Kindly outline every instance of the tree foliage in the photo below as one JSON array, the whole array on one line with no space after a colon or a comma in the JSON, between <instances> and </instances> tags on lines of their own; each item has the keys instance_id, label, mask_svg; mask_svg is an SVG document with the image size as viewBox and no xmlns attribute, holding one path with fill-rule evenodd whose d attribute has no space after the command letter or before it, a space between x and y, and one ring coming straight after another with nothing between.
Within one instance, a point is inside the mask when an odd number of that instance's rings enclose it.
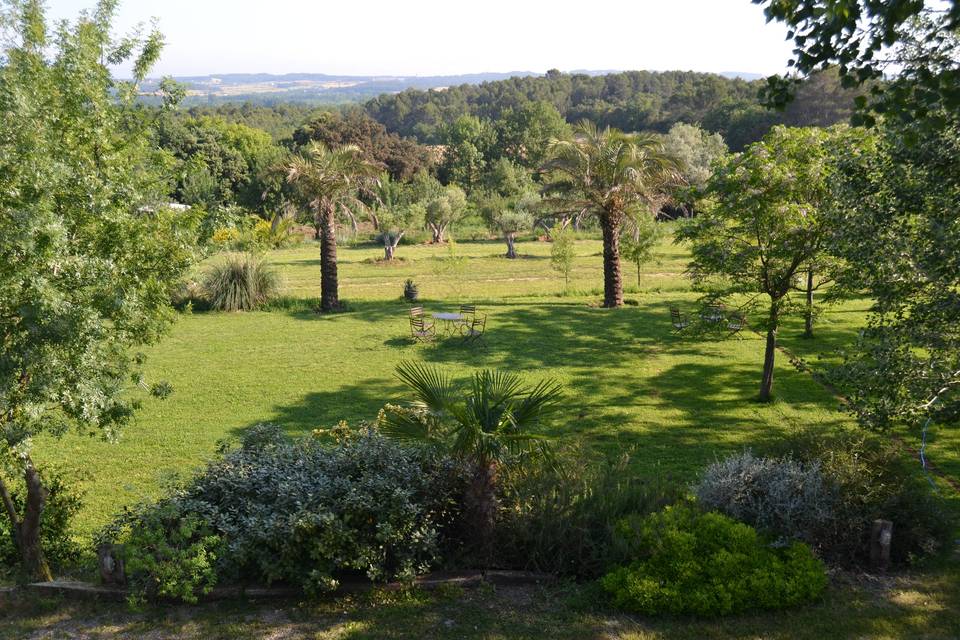
<instances>
[{"instance_id":1,"label":"tree foliage","mask_svg":"<svg viewBox=\"0 0 960 640\"><path fill-rule=\"evenodd\" d=\"M152 31L143 40L113 39L110 30L116 3L104 0L92 11L81 14L75 24L61 23L50 33L40 1L11 2L5 6L11 31L0 71L0 274L0 450L7 469L24 476L27 494L23 510L15 508L1 478L0 491L28 575L49 579L38 536L47 489L30 456L31 442L42 433L60 437L71 428L112 439L135 412L139 394L131 392L131 384L140 383L143 357L136 349L159 338L171 318L170 293L193 259L194 227L190 216L155 206L163 196L162 159L151 146L147 120L133 104L137 86L159 55L163 37ZM134 77L130 82L114 82L104 64L132 60Z\"/></svg>"},{"instance_id":2,"label":"tree foliage","mask_svg":"<svg viewBox=\"0 0 960 640\"><path fill-rule=\"evenodd\" d=\"M864 133L846 128L827 131L813 128L796 129L776 127L761 141L720 164L707 186L707 198L703 201L697 217L680 228L677 239L690 242L692 254L690 272L695 283L716 297L742 296L764 296L768 303L766 324L767 340L760 394L762 401L771 399L777 335L782 315L789 310L790 295L800 271L813 262L823 250L828 228L824 212L832 205L830 185L835 170L833 159L840 152L851 155L858 153Z\"/></svg>"}]
</instances>

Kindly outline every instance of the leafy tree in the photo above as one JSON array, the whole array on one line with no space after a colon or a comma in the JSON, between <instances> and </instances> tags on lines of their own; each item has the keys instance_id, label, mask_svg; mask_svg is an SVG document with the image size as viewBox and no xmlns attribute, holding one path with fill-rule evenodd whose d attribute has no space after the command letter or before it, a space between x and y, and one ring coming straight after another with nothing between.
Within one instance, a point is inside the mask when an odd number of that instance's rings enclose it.
<instances>
[{"instance_id":1,"label":"leafy tree","mask_svg":"<svg viewBox=\"0 0 960 640\"><path fill-rule=\"evenodd\" d=\"M480 184L495 142L495 132L488 122L472 116L462 116L444 130L443 140L445 148L439 170L440 179L446 183L456 183L469 192Z\"/></svg>"},{"instance_id":2,"label":"leafy tree","mask_svg":"<svg viewBox=\"0 0 960 640\"><path fill-rule=\"evenodd\" d=\"M427 202L425 219L432 233L432 242L437 243L442 243L448 227L463 218L466 212L467 204L467 198L462 189L455 185L450 185L444 188L443 192L431 199Z\"/></svg>"},{"instance_id":3,"label":"leafy tree","mask_svg":"<svg viewBox=\"0 0 960 640\"><path fill-rule=\"evenodd\" d=\"M697 218L688 221L677 234L678 240L690 242L692 251L690 271L696 284L710 288L716 296L745 295L767 297L766 345L759 397L764 402L771 398L778 330L783 316L789 309L789 296L802 269L814 262L823 249L828 228L823 212L832 205L830 186L834 170L832 161L834 149L843 148L845 153L857 153L860 134L850 130L826 131L812 128L798 129L775 127L763 140L748 147L746 151L719 164L707 187L707 199Z\"/></svg>"},{"instance_id":4,"label":"leafy tree","mask_svg":"<svg viewBox=\"0 0 960 640\"><path fill-rule=\"evenodd\" d=\"M502 235L507 245L506 258L513 259L518 257L515 246L516 236L521 232L532 228L534 221L534 212L540 201L540 197L535 193L529 192L513 199L496 194L486 196L480 203L479 208L482 216L491 230Z\"/></svg>"},{"instance_id":5,"label":"leafy tree","mask_svg":"<svg viewBox=\"0 0 960 640\"><path fill-rule=\"evenodd\" d=\"M549 141L553 139L564 139L570 136L570 127L553 104L545 101L537 101L515 108L507 109L496 122L497 143L494 153L500 157L509 159L528 168L536 168L543 162Z\"/></svg>"},{"instance_id":6,"label":"leafy tree","mask_svg":"<svg viewBox=\"0 0 960 640\"><path fill-rule=\"evenodd\" d=\"M406 180L432 165L429 150L413 140L387 131L385 127L358 108L351 108L341 114L334 112L324 112L296 130L291 138L297 147L307 147L311 141L319 142L331 149L352 144L361 149L364 159L387 171L393 180Z\"/></svg>"},{"instance_id":7,"label":"leafy tree","mask_svg":"<svg viewBox=\"0 0 960 640\"><path fill-rule=\"evenodd\" d=\"M662 229L657 223L652 215L640 213L632 221L631 228L624 235L621 242L623 256L635 265L637 272L637 287L641 286L641 269L643 264L649 261L654 248L663 235Z\"/></svg>"},{"instance_id":8,"label":"leafy tree","mask_svg":"<svg viewBox=\"0 0 960 640\"><path fill-rule=\"evenodd\" d=\"M834 374L834 382L843 389L860 424L881 430L901 421L913 426L931 420L946 424L955 423L960 415L960 220L956 214L960 196L960 118L952 114L953 126L936 131L919 122L902 125L894 121L880 128L880 144L873 154L843 156L840 179L835 182L839 205L832 210L829 250L842 260L836 289L868 296L874 302L868 322L843 364Z\"/></svg>"},{"instance_id":9,"label":"leafy tree","mask_svg":"<svg viewBox=\"0 0 960 640\"><path fill-rule=\"evenodd\" d=\"M600 129L585 121L576 127L573 139L569 141L555 141L551 144L549 158L543 167L548 181L544 187L548 205L552 210L597 217L603 232L604 286L604 307L620 307L623 303L622 281L620 259L620 234L624 221L641 211L658 210L672 186L680 183L679 166L676 160L665 153L662 143L652 136L624 133L610 129Z\"/></svg>"},{"instance_id":10,"label":"leafy tree","mask_svg":"<svg viewBox=\"0 0 960 640\"><path fill-rule=\"evenodd\" d=\"M880 2L873 0L846 0L839 2L820 0L752 0L763 6L767 19L786 23L796 46L790 65L802 77L836 64L843 86L852 87L871 82L870 95L858 98L858 120L871 125L875 121L875 113L891 113L904 122L918 120L937 129L947 122L941 115L960 110L960 43L956 36L960 23L960 4L955 0L934 4L918 0L895 2ZM764 96L769 104L783 108L792 98L799 79L775 76L768 78ZM892 70L892 77L883 79Z\"/></svg>"},{"instance_id":11,"label":"leafy tree","mask_svg":"<svg viewBox=\"0 0 960 640\"><path fill-rule=\"evenodd\" d=\"M130 390L131 381L142 384L139 346L156 341L172 318L169 297L192 261L195 235L193 216L156 207L165 198L166 183L158 173L165 161L150 142L149 121L134 103L137 87L159 55L163 37L153 30L144 38L114 39L109 32L117 3L102 0L93 11L82 13L73 26L63 21L50 33L40 0L3 3L7 34L0 73L0 267L0 453L5 471L22 476L25 495L20 509L13 499L5 477L0 474L0 496L26 575L35 580L52 579L40 542L49 488L31 456L33 442L42 435L58 438L71 429L113 439L138 407L138 395ZM132 81L114 81L104 63L132 62ZM162 384L153 388L160 395L167 390Z\"/></svg>"},{"instance_id":12,"label":"leafy tree","mask_svg":"<svg viewBox=\"0 0 960 640\"><path fill-rule=\"evenodd\" d=\"M357 190L363 181L376 175L376 167L363 158L361 148L350 145L333 149L329 149L321 143L313 142L308 145L304 154L297 154L287 164L287 181L296 186L309 199L321 231L321 311L334 311L340 308L338 289L336 228L338 212L352 217L349 206L361 204L357 196Z\"/></svg>"},{"instance_id":13,"label":"leafy tree","mask_svg":"<svg viewBox=\"0 0 960 640\"><path fill-rule=\"evenodd\" d=\"M555 382L546 380L529 387L517 374L510 372L483 370L474 375L466 390L437 369L417 362L403 362L397 368L397 376L413 394L406 406L387 405L381 413L380 426L386 435L407 440L435 442L468 465L472 475L465 498L465 510L469 527L484 552L490 551L497 506L498 470L503 465L520 464L533 454L545 453L547 441L539 432L561 408L562 388Z\"/></svg>"},{"instance_id":14,"label":"leafy tree","mask_svg":"<svg viewBox=\"0 0 960 640\"><path fill-rule=\"evenodd\" d=\"M721 134L707 132L699 126L682 123L676 123L664 138L664 150L679 162L681 169L681 173L686 183L692 187L702 187L710 177L712 163L726 155L728 150Z\"/></svg>"},{"instance_id":15,"label":"leafy tree","mask_svg":"<svg viewBox=\"0 0 960 640\"><path fill-rule=\"evenodd\" d=\"M575 255L575 239L572 233L566 229L561 229L553 234L553 242L551 248L551 267L564 278L564 290L566 291L569 286L569 280L572 272Z\"/></svg>"}]
</instances>

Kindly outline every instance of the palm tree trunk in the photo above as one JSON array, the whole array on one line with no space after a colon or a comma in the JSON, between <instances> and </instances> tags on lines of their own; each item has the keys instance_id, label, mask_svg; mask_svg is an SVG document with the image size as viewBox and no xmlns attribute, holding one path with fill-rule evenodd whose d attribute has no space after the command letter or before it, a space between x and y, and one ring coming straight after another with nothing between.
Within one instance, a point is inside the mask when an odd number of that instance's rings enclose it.
<instances>
[{"instance_id":1,"label":"palm tree trunk","mask_svg":"<svg viewBox=\"0 0 960 640\"><path fill-rule=\"evenodd\" d=\"M774 375L775 356L777 343L778 320L779 310L777 301L772 301L769 316L762 378L759 396L759 400L763 402L767 402L771 400Z\"/></svg>"},{"instance_id":2,"label":"palm tree trunk","mask_svg":"<svg viewBox=\"0 0 960 640\"><path fill-rule=\"evenodd\" d=\"M620 251L619 247L620 225L619 221L608 214L601 219L603 235L604 285L604 306L609 308L620 307L623 303L622 276L621 272Z\"/></svg>"},{"instance_id":3,"label":"palm tree trunk","mask_svg":"<svg viewBox=\"0 0 960 640\"><path fill-rule=\"evenodd\" d=\"M324 203L320 214L322 218L321 249L321 311L327 312L339 309L340 305L338 292L337 255L335 209L332 203Z\"/></svg>"},{"instance_id":4,"label":"palm tree trunk","mask_svg":"<svg viewBox=\"0 0 960 640\"><path fill-rule=\"evenodd\" d=\"M466 490L465 501L465 520L470 535L476 540L477 548L482 560L488 560L493 549L494 533L498 503L496 492L497 478L497 467L495 462L475 465L474 472Z\"/></svg>"}]
</instances>

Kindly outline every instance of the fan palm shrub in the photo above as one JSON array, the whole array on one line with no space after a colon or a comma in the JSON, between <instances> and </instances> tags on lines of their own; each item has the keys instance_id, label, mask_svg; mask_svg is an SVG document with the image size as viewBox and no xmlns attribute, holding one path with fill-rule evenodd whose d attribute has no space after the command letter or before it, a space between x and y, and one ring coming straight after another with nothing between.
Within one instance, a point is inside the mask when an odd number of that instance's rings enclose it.
<instances>
[{"instance_id":1,"label":"fan palm shrub","mask_svg":"<svg viewBox=\"0 0 960 640\"><path fill-rule=\"evenodd\" d=\"M548 148L548 159L540 169L547 175L543 191L547 196L545 203L559 214L577 217L591 215L597 217L603 234L604 286L604 307L618 307L623 304L622 279L619 242L624 221L659 208L672 188L682 182L678 161L666 153L659 137L642 134L627 134L612 128L599 129L593 124L585 120L577 126L572 140L553 140Z\"/></svg>"},{"instance_id":2,"label":"fan palm shrub","mask_svg":"<svg viewBox=\"0 0 960 640\"><path fill-rule=\"evenodd\" d=\"M256 256L247 254L239 255L234 254L210 268L202 284L211 309L222 311L247 311L255 309L275 297L279 290L279 278L275 269Z\"/></svg>"},{"instance_id":3,"label":"fan palm shrub","mask_svg":"<svg viewBox=\"0 0 960 640\"><path fill-rule=\"evenodd\" d=\"M481 553L488 552L492 538L498 503L498 470L502 465L521 464L532 456L549 454L548 441L538 431L558 412L563 390L557 382L546 380L530 386L512 372L482 370L473 375L466 390L440 370L420 363L403 362L397 367L396 374L412 393L412 397L404 406L386 405L380 415L380 428L385 434L399 439L435 443L468 466L470 476L464 499L464 513L467 529L475 539Z\"/></svg>"}]
</instances>

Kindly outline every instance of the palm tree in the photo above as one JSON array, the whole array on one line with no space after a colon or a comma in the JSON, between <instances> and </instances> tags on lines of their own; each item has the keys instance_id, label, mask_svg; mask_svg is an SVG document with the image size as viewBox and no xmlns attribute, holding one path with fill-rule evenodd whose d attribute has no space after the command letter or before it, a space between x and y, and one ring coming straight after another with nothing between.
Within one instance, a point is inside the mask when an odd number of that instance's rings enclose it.
<instances>
[{"instance_id":1,"label":"palm tree","mask_svg":"<svg viewBox=\"0 0 960 640\"><path fill-rule=\"evenodd\" d=\"M617 307L623 304L619 243L622 224L629 217L658 208L670 188L681 183L678 161L664 152L662 143L655 136L640 134L627 134L608 127L601 130L586 120L576 126L572 140L552 140L548 148L548 159L541 168L548 178L542 191L547 195L546 203L558 213L577 217L596 215L603 231L604 285L604 307Z\"/></svg>"},{"instance_id":2,"label":"palm tree","mask_svg":"<svg viewBox=\"0 0 960 640\"><path fill-rule=\"evenodd\" d=\"M357 189L363 181L377 175L378 168L363 158L361 149L353 144L331 149L318 142L312 142L303 154L295 155L286 165L287 181L298 186L310 200L321 234L321 311L333 311L340 307L338 292L336 231L336 216L338 211L353 219L348 205L360 203L356 196Z\"/></svg>"},{"instance_id":3,"label":"palm tree","mask_svg":"<svg viewBox=\"0 0 960 640\"><path fill-rule=\"evenodd\" d=\"M468 390L463 390L439 370L420 363L403 362L396 368L397 377L413 392L413 399L405 406L387 405L381 415L380 426L385 434L402 439L440 443L452 456L468 464L471 475L464 502L467 525L478 541L481 551L489 551L497 508L498 469L502 464L519 463L532 454L547 454L547 439L533 432L548 421L560 408L561 386L554 381L542 381L531 387L515 374L510 372L483 370L473 376Z\"/></svg>"}]
</instances>

